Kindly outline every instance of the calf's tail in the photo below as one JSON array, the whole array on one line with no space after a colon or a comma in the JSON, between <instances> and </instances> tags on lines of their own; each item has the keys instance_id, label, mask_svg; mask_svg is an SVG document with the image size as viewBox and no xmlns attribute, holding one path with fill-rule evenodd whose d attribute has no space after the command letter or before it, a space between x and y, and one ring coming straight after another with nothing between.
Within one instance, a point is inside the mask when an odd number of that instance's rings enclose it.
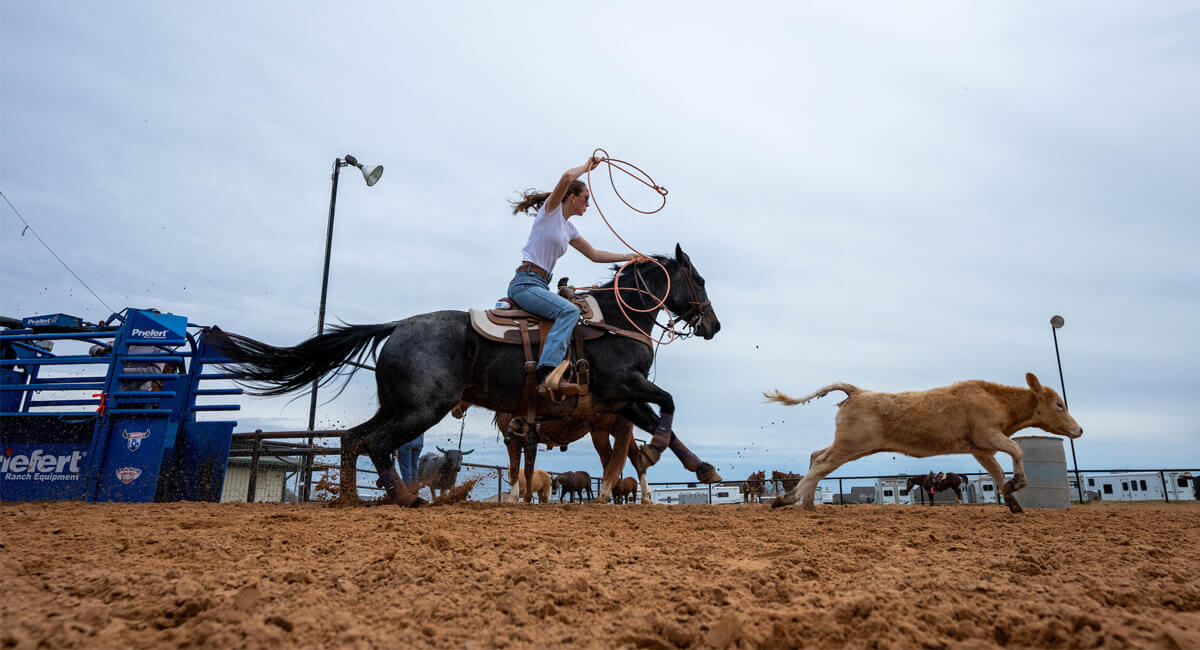
<instances>
[{"instance_id":1,"label":"calf's tail","mask_svg":"<svg viewBox=\"0 0 1200 650\"><path fill-rule=\"evenodd\" d=\"M782 393L777 390L771 393L763 393L767 402L777 402L788 406L806 403L816 398L823 397L829 393L835 391L843 391L848 397L852 397L861 390L855 386L842 382L838 382L824 387L802 398L794 398Z\"/></svg>"}]
</instances>

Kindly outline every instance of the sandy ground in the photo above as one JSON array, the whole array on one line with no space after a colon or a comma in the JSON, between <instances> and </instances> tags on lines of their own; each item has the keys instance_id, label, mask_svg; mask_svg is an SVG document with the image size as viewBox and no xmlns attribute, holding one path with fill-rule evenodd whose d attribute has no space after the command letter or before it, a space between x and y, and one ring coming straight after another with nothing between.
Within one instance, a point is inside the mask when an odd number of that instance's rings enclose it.
<instances>
[{"instance_id":1,"label":"sandy ground","mask_svg":"<svg viewBox=\"0 0 1200 650\"><path fill-rule=\"evenodd\" d=\"M1200 648L1200 505L1100 505L1013 515L1001 506L913 507L881 506L821 507L814 514L793 508L776 511L757 506L530 506L469 503L413 510L384 507L347 509L271 504L112 504L38 503L0 505L0 647L347 647L378 648L405 647L863 647L896 648L1072 647Z\"/></svg>"}]
</instances>

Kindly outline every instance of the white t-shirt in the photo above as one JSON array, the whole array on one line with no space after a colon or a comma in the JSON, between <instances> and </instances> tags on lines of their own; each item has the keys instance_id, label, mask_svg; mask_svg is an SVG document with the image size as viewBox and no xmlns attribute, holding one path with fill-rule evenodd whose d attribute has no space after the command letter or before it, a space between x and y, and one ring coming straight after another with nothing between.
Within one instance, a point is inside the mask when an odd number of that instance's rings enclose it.
<instances>
[{"instance_id":1,"label":"white t-shirt","mask_svg":"<svg viewBox=\"0 0 1200 650\"><path fill-rule=\"evenodd\" d=\"M557 260L565 253L570 242L580 236L575 226L562 216L562 204L547 214L544 202L536 216L527 242L522 250L522 259L533 263L545 270L552 273Z\"/></svg>"}]
</instances>

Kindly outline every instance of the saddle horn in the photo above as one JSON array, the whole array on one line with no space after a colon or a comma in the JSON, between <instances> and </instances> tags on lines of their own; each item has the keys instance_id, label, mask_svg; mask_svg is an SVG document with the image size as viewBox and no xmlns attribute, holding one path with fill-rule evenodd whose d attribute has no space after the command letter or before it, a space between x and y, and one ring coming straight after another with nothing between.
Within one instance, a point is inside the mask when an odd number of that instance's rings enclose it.
<instances>
[{"instance_id":1,"label":"saddle horn","mask_svg":"<svg viewBox=\"0 0 1200 650\"><path fill-rule=\"evenodd\" d=\"M444 454L448 453L448 452L439 446L435 446L436 449L440 452Z\"/></svg>"}]
</instances>

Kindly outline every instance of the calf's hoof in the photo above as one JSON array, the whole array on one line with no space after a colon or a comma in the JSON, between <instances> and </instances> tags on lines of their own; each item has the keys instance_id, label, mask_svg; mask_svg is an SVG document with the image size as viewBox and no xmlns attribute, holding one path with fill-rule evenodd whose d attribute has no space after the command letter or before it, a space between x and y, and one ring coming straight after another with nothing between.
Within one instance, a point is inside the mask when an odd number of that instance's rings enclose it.
<instances>
[{"instance_id":1,"label":"calf's hoof","mask_svg":"<svg viewBox=\"0 0 1200 650\"><path fill-rule=\"evenodd\" d=\"M701 464L699 468L695 471L698 481L704 483L718 483L722 481L722 478L711 464L706 462Z\"/></svg>"}]
</instances>

